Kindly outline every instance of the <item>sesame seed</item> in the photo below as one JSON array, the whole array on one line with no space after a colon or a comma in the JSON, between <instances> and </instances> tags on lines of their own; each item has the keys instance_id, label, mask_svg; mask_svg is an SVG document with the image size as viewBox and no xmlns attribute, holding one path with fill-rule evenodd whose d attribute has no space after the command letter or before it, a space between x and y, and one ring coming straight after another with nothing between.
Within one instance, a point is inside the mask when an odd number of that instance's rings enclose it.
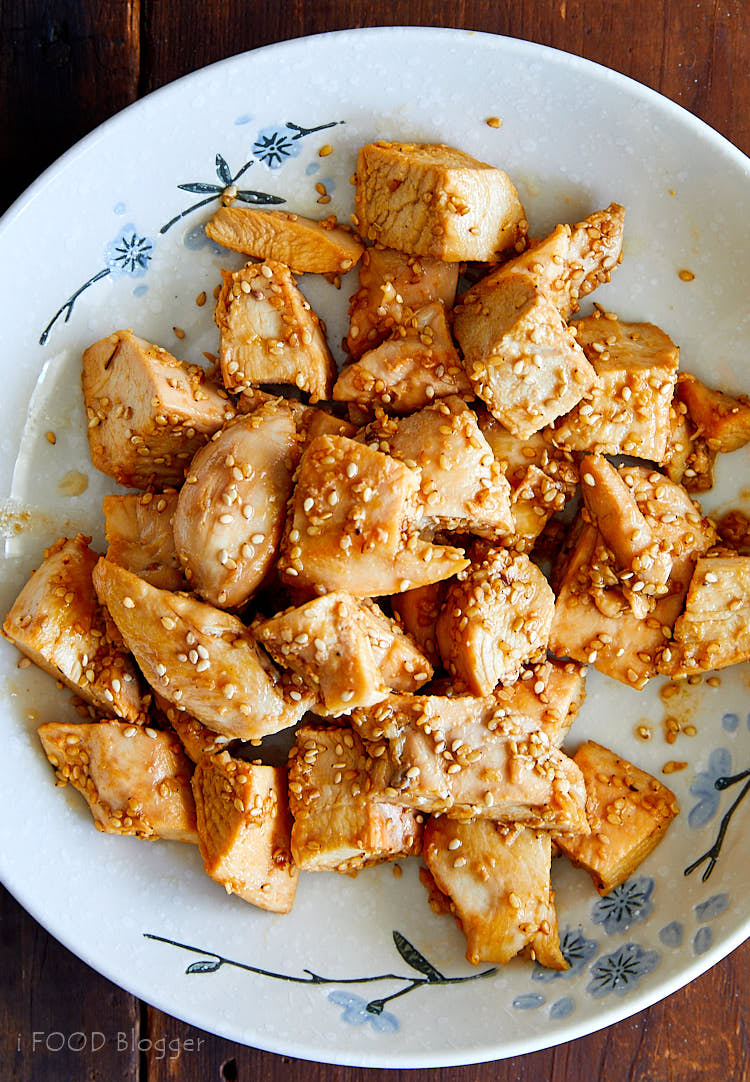
<instances>
[{"instance_id":1,"label":"sesame seed","mask_svg":"<svg viewBox=\"0 0 750 1082\"><path fill-rule=\"evenodd\" d=\"M131 597L125 596L123 599L123 606L128 609L132 609L135 607L135 603Z\"/></svg>"}]
</instances>

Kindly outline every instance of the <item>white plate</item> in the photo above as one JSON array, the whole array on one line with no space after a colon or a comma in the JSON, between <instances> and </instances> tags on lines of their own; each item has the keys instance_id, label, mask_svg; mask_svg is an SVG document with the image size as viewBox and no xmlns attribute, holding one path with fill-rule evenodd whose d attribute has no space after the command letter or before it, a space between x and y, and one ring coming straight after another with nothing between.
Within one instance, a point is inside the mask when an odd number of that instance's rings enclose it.
<instances>
[{"instance_id":1,"label":"white plate","mask_svg":"<svg viewBox=\"0 0 750 1082\"><path fill-rule=\"evenodd\" d=\"M733 391L749 390L750 328L746 277L750 222L749 160L717 134L669 101L609 70L533 44L466 32L409 28L353 31L285 43L225 61L170 85L121 113L67 153L13 206L0 227L4 321L3 428L0 436L5 553L0 600L5 611L47 542L78 527L101 541L100 497L110 486L89 464L79 390L79 356L86 344L123 325L193 361L216 345L209 298L221 266L242 262L207 243L200 229L223 187L244 170L238 187L274 194L303 214L321 214L315 184L323 182L333 198L326 210L348 215L356 147L379 137L447 142L506 169L519 187L535 234L617 200L627 206L625 261L597 299L626 318L656 321L681 345L683 366ZM656 774L667 759L686 760L688 768L670 778L684 811L632 881L602 902L585 874L557 861L553 873L571 970L561 976L521 962L462 984L427 981L419 956L396 950L395 929L446 977L473 977L456 924L431 913L412 860L400 880L385 866L351 877L304 875L292 915L269 915L228 896L203 874L198 851L188 846L99 835L77 793L56 788L34 732L39 721L71 716L70 695L34 669L19 670L14 649L1 650L3 754L0 758L0 876L24 906L60 940L107 977L171 1014L232 1039L286 1054L347 1064L399 1067L449 1065L513 1055L569 1040L636 1012L691 980L750 934L750 800L739 806L710 879L682 870L709 848L742 782L721 793L712 780L750 767L745 665L721 674L721 688L687 687L667 709L698 726L698 736L664 743L658 681L640 694L594 674L572 741L591 735ZM308 277L303 285L339 343L351 279L339 291ZM738 451L720 461L717 487L703 502L707 508L726 506L744 485L749 458ZM649 744L634 738L634 725L645 720L655 731ZM411 986L421 982L377 1013L364 1008ZM77 480L73 469L89 479L83 495L63 495ZM489 115L503 118L499 130L485 125ZM689 284L677 275L684 267L696 274ZM209 305L194 305L201 290L208 291Z\"/></svg>"}]
</instances>

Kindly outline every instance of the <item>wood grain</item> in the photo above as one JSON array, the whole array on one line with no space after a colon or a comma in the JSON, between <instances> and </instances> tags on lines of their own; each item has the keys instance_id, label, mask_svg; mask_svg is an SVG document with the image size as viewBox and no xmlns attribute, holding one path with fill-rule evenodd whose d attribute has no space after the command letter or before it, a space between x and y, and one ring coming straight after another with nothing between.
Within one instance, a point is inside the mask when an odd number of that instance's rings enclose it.
<instances>
[{"instance_id":1,"label":"wood grain","mask_svg":"<svg viewBox=\"0 0 750 1082\"><path fill-rule=\"evenodd\" d=\"M750 82L746 71L750 47L750 4L740 0L526 0L394 0L259 0L246 4L223 4L206 0L4 0L0 7L0 161L0 209L74 141L135 98L207 63L278 40L332 30L375 25L447 25L519 37L566 50L618 70L663 93L708 122L744 151L750 154ZM47 935L6 892L0 890L0 1079L41 1081L206 1082L362 1082L363 1071L304 1062L245 1048L202 1033L138 1002L87 968ZM747 1022L750 1017L750 941L692 984L658 1005L602 1032L550 1050L507 1061L441 1071L368 1071L373 1082L435 1082L450 1077L451 1082L721 1082L750 1080ZM103 1032L110 1037L98 1053L50 1052L30 1049L33 1032ZM135 1034L151 1051L117 1050L116 1033Z\"/></svg>"}]
</instances>

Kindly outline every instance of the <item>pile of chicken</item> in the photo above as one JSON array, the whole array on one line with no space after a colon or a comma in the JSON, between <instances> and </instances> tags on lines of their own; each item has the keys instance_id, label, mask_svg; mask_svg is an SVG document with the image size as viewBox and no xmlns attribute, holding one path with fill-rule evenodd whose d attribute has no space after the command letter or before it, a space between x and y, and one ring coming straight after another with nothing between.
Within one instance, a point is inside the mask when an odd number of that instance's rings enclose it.
<instances>
[{"instance_id":1,"label":"pile of chicken","mask_svg":"<svg viewBox=\"0 0 750 1082\"><path fill-rule=\"evenodd\" d=\"M100 558L81 535L54 543L5 618L4 634L32 660L75 689L93 721L42 724L39 736L58 777L84 793L100 831L198 842L208 875L250 903L281 913L291 908L300 871L353 870L423 852L432 905L452 911L466 934L469 960L505 962L520 953L563 969L549 869L553 848L588 870L602 894L624 880L657 843L678 810L673 794L661 782L593 741L569 757L560 748L584 695L585 664L637 689L658 673L681 678L750 657L750 557L724 545L689 493L709 485L712 460L750 437L750 406L678 373L678 349L662 330L600 310L571 322L581 298L607 280L621 258L624 209L616 204L532 241L518 193L505 173L448 147L380 142L361 148L357 166L355 230L278 211L222 207L207 225L208 235L251 260L224 276L214 312L220 336L216 379L123 329L95 343L83 354L83 386L93 464L135 492L104 499L108 551ZM295 283L295 273L341 275L358 264L360 286L351 301L347 364L337 373L321 322ZM252 758L264 737L297 726L286 768ZM562 527L559 512L580 493L579 513ZM537 564L552 557L551 586ZM459 274L471 284L455 299Z\"/></svg>"}]
</instances>

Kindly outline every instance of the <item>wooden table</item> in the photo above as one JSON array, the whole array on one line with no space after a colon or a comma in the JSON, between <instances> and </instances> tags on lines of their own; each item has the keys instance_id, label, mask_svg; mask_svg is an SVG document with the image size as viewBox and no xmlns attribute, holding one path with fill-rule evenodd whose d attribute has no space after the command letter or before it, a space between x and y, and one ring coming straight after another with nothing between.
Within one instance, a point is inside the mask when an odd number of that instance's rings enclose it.
<instances>
[{"instance_id":1,"label":"wooden table","mask_svg":"<svg viewBox=\"0 0 750 1082\"><path fill-rule=\"evenodd\" d=\"M750 154L750 5L744 0L607 0L377 0L260 0L234 4L189 0L5 0L0 7L0 139L4 166L0 175L0 210L74 141L127 104L176 77L231 54L295 36L348 27L399 24L450 25L524 38L566 50L614 68L658 90L708 122ZM53 940L5 892L1 892L0 1078L26 1082L102 1080L123 1082L277 1080L362 1079L363 1071L307 1063L250 1049L198 1032L134 999L93 972ZM746 1021L750 1014L750 941L694 983L663 1002L607 1030L560 1047L513 1060L450 1070L455 1082L536 1082L709 1080L738 1082L750 1078L750 1049ZM100 1051L54 1051L61 1038L77 1032L107 1036ZM437 1070L409 1072L414 1082L438 1078ZM372 1070L367 1077L392 1079L393 1073Z\"/></svg>"}]
</instances>

